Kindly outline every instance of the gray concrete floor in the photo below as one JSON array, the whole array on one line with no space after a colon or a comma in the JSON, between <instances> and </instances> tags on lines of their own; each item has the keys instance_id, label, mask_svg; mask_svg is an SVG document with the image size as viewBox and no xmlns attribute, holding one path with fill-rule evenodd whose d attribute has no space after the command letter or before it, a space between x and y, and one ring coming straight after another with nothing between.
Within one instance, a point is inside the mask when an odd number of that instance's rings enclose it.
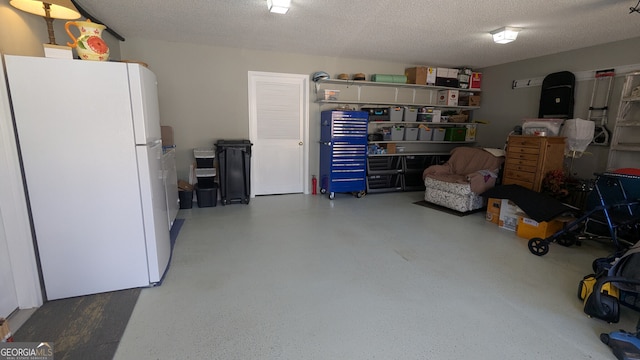
<instances>
[{"instance_id":1,"label":"gray concrete floor","mask_svg":"<svg viewBox=\"0 0 640 360\"><path fill-rule=\"evenodd\" d=\"M529 253L526 240L485 220L483 213L460 217L411 204L421 199L421 192L366 195L362 200L340 193L332 202L324 196L296 195L257 197L248 205L232 205L182 210L178 216L186 219L177 240L171 265L162 286L143 290L116 354L115 359L520 359L615 359L608 347L600 342L598 334L619 329L634 330L638 314L624 307L620 324L610 324L586 317L576 296L578 281L591 271L592 260L609 254L610 248L591 242L570 249L553 244L548 255L540 258Z\"/></svg>"}]
</instances>

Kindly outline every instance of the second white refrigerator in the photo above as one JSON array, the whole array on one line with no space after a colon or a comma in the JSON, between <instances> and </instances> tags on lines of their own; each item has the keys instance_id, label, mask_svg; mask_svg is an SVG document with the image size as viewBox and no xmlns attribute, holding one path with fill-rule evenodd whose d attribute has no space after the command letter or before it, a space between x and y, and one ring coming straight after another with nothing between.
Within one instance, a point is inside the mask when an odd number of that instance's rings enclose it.
<instances>
[{"instance_id":1,"label":"second white refrigerator","mask_svg":"<svg viewBox=\"0 0 640 360\"><path fill-rule=\"evenodd\" d=\"M5 56L7 76L37 248L46 293L48 300L151 285L160 281L167 267L171 251L162 170L162 151L156 77L150 70L137 64L12 56Z\"/></svg>"}]
</instances>

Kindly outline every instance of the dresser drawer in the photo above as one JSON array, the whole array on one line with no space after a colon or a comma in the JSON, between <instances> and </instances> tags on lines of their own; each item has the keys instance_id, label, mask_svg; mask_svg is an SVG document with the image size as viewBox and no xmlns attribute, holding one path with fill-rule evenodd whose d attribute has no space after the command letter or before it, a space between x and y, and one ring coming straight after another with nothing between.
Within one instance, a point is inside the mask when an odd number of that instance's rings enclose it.
<instances>
[{"instance_id":1,"label":"dresser drawer","mask_svg":"<svg viewBox=\"0 0 640 360\"><path fill-rule=\"evenodd\" d=\"M505 177L504 176L503 181L502 180L503 185L508 185L512 184L519 185L525 188L533 190L534 186L533 182L521 181L521 180Z\"/></svg>"},{"instance_id":2,"label":"dresser drawer","mask_svg":"<svg viewBox=\"0 0 640 360\"><path fill-rule=\"evenodd\" d=\"M535 172L520 171L514 170L507 168L504 172L504 176L505 178L509 178L521 181L532 182L535 180Z\"/></svg>"},{"instance_id":3,"label":"dresser drawer","mask_svg":"<svg viewBox=\"0 0 640 360\"><path fill-rule=\"evenodd\" d=\"M517 146L511 147L512 146L508 147L508 151L509 155L522 154L532 155L536 155L540 154L540 149L537 147L534 148L528 147Z\"/></svg>"},{"instance_id":4,"label":"dresser drawer","mask_svg":"<svg viewBox=\"0 0 640 360\"><path fill-rule=\"evenodd\" d=\"M507 163L505 167L506 171L522 171L534 173L537 171L537 167L535 162L534 161L532 165L531 162L514 160L515 161L507 162Z\"/></svg>"},{"instance_id":5,"label":"dresser drawer","mask_svg":"<svg viewBox=\"0 0 640 360\"><path fill-rule=\"evenodd\" d=\"M508 142L509 149L511 152L511 147L517 147L539 148L544 138L540 137L509 137Z\"/></svg>"},{"instance_id":6,"label":"dresser drawer","mask_svg":"<svg viewBox=\"0 0 640 360\"><path fill-rule=\"evenodd\" d=\"M523 165L536 166L536 163L537 165L539 161L539 157L538 155L530 154L513 154L509 153L506 158L506 163L509 164L519 164Z\"/></svg>"}]
</instances>

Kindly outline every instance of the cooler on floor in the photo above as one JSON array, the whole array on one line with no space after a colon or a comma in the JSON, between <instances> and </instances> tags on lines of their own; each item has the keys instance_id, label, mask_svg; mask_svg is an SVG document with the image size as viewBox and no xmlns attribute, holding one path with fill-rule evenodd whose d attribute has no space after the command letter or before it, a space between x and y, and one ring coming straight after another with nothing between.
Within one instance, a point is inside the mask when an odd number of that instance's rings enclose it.
<instances>
[{"instance_id":1,"label":"cooler on floor","mask_svg":"<svg viewBox=\"0 0 640 360\"><path fill-rule=\"evenodd\" d=\"M218 171L221 201L222 205L233 203L239 203L248 204L250 197L250 165L251 149L252 143L248 140L220 140L215 144L216 150L216 156L218 159Z\"/></svg>"}]
</instances>

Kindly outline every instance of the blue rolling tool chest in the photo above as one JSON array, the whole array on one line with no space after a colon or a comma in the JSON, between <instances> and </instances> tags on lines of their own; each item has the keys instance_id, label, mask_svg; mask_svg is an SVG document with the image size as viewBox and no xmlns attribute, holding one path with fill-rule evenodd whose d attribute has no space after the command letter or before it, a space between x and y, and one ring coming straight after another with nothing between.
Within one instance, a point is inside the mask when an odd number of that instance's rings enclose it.
<instances>
[{"instance_id":1,"label":"blue rolling tool chest","mask_svg":"<svg viewBox=\"0 0 640 360\"><path fill-rule=\"evenodd\" d=\"M337 192L349 192L361 198L364 194L366 189L367 134L368 113L363 111L343 111L330 110L321 112L320 166L320 190L322 194L329 193L329 199L334 199Z\"/></svg>"}]
</instances>

